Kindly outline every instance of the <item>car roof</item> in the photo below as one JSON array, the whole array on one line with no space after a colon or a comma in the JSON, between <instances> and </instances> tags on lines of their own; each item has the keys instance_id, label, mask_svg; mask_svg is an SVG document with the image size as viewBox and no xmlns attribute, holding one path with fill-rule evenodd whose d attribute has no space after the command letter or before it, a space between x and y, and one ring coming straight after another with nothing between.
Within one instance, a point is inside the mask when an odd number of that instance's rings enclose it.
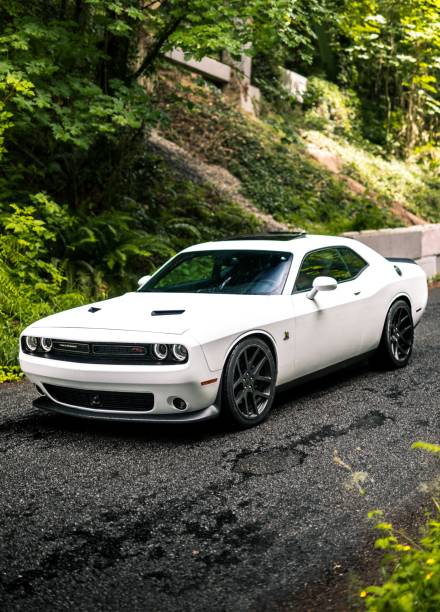
<instances>
[{"instance_id":1,"label":"car roof","mask_svg":"<svg viewBox=\"0 0 440 612\"><path fill-rule=\"evenodd\" d=\"M238 237L222 240L203 243L192 246L184 250L186 252L194 251L217 250L250 250L281 251L293 253L303 253L312 250L330 246L343 246L354 247L359 243L351 238L346 237L299 233L273 233Z\"/></svg>"}]
</instances>

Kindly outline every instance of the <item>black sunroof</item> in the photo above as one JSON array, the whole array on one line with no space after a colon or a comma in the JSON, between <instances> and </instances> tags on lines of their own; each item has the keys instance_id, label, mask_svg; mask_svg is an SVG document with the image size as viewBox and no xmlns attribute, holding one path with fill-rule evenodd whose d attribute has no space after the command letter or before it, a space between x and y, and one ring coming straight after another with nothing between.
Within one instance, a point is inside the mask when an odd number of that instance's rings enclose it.
<instances>
[{"instance_id":1,"label":"black sunroof","mask_svg":"<svg viewBox=\"0 0 440 612\"><path fill-rule=\"evenodd\" d=\"M257 234L240 236L240 235L235 236L221 239L225 241L240 240L265 240L284 241L288 241L293 239L305 237L307 232L300 231L294 232L272 232Z\"/></svg>"}]
</instances>

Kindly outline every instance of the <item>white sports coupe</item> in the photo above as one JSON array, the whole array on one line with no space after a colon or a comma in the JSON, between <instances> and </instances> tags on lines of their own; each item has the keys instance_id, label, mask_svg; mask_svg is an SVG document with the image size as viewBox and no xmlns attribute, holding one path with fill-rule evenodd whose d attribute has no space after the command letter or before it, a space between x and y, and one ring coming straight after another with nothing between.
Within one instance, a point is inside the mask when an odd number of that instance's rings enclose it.
<instances>
[{"instance_id":1,"label":"white sports coupe","mask_svg":"<svg viewBox=\"0 0 440 612\"><path fill-rule=\"evenodd\" d=\"M36 407L82 417L129 421L170 422L194 422L222 414L243 428L259 424L270 412L277 388L323 374L372 354L384 366L397 369L407 364L412 351L414 331L426 307L428 294L426 274L413 260L387 259L354 239L313 235L298 232L248 236L198 245L185 249L162 266L153 276L140 278L138 291L49 316L25 328L20 339L20 366L42 395L33 402Z\"/></svg>"}]
</instances>

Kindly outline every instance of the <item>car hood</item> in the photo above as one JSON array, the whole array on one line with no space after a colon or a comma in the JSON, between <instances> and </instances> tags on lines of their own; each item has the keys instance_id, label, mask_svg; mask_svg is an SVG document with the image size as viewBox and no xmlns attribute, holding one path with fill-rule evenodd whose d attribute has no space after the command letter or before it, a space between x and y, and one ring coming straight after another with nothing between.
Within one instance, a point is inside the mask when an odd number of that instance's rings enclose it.
<instances>
[{"instance_id":1,"label":"car hood","mask_svg":"<svg viewBox=\"0 0 440 612\"><path fill-rule=\"evenodd\" d=\"M144 293L136 292L123 295L119 297L83 306L49 316L34 323L31 327L52 328L63 328L102 329L152 332L174 334L182 334L191 329L195 331L203 327L216 325L220 329L228 328L232 320L241 327L258 320L262 323L262 314L270 312L268 301L281 296L258 296L244 295Z\"/></svg>"}]
</instances>

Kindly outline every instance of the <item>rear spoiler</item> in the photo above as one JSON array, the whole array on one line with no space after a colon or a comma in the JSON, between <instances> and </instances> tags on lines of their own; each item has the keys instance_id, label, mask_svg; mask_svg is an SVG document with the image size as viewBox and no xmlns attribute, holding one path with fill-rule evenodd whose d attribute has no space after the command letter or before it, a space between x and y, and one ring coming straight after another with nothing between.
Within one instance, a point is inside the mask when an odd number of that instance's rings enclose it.
<instances>
[{"instance_id":1,"label":"rear spoiler","mask_svg":"<svg viewBox=\"0 0 440 612\"><path fill-rule=\"evenodd\" d=\"M408 258L402 258L386 257L386 258L389 262L396 263L407 263L411 264L418 265L416 261L412 259Z\"/></svg>"}]
</instances>

